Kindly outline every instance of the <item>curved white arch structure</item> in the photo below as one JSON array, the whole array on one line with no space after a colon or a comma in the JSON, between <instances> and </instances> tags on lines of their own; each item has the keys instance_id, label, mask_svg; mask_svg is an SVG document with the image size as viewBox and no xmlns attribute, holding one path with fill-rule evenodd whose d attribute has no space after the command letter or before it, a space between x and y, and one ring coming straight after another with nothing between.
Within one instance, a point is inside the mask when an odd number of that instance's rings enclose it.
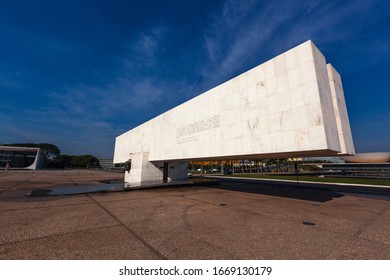
<instances>
[{"instance_id":1,"label":"curved white arch structure","mask_svg":"<svg viewBox=\"0 0 390 280\"><path fill-rule=\"evenodd\" d=\"M37 148L26 147L4 146L0 146L0 168L4 169L7 164L7 162L11 169L27 169L34 170L43 168L44 162L44 157L42 154L41 149ZM33 161L30 159L33 158Z\"/></svg>"}]
</instances>

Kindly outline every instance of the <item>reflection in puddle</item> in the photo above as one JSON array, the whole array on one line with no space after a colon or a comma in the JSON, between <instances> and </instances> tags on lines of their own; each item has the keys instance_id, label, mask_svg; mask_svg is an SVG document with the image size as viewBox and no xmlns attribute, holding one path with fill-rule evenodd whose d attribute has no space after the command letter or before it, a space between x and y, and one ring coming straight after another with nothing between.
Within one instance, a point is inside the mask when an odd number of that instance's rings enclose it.
<instances>
[{"instance_id":1,"label":"reflection in puddle","mask_svg":"<svg viewBox=\"0 0 390 280\"><path fill-rule=\"evenodd\" d=\"M34 190L28 195L34 197L59 196L70 195L76 194L91 193L123 190L125 184L121 183L117 183L113 184L103 184L95 185L97 184L85 185L72 185L60 187L54 189L50 189Z\"/></svg>"},{"instance_id":2,"label":"reflection in puddle","mask_svg":"<svg viewBox=\"0 0 390 280\"><path fill-rule=\"evenodd\" d=\"M186 185L191 185L195 183L188 181L176 181L174 182L163 183L161 182L153 182L138 184L131 184L120 182L107 182L104 184L75 185L70 185L59 187L52 189L38 189L32 191L26 196L37 197L61 196L78 194L95 193L105 192L124 191L139 189L159 187L166 187Z\"/></svg>"}]
</instances>

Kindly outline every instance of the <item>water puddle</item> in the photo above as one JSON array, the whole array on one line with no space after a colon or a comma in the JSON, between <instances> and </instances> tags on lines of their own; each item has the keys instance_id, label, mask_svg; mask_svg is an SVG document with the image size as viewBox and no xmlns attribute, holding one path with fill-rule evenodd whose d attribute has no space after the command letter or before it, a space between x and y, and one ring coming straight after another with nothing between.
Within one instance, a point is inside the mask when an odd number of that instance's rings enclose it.
<instances>
[{"instance_id":1,"label":"water puddle","mask_svg":"<svg viewBox=\"0 0 390 280\"><path fill-rule=\"evenodd\" d=\"M148 182L140 184L130 184L121 182L117 180L113 181L103 180L102 179L101 184L71 185L61 186L51 189L39 189L31 191L27 196L36 197L41 197L62 196L79 194L96 193L110 192L119 191L126 191L139 189L161 187L166 187L188 185L193 185L193 182L185 181L177 181L165 183L159 182Z\"/></svg>"},{"instance_id":2,"label":"water puddle","mask_svg":"<svg viewBox=\"0 0 390 280\"><path fill-rule=\"evenodd\" d=\"M28 195L34 197L60 196L79 194L92 193L106 192L113 191L120 191L124 189L124 183L112 183L108 184L103 184L95 185L97 184L85 185L72 185L60 187L53 189L46 189L34 190Z\"/></svg>"}]
</instances>

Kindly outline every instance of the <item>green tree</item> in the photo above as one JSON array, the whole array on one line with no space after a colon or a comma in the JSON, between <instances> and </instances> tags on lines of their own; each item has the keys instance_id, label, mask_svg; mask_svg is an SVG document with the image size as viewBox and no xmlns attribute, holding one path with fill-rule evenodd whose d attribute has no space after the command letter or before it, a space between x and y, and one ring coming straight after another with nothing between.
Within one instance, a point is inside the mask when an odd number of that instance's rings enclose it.
<instances>
[{"instance_id":1,"label":"green tree","mask_svg":"<svg viewBox=\"0 0 390 280\"><path fill-rule=\"evenodd\" d=\"M54 144L46 143L40 143L36 146L42 149L47 159L52 159L60 155L61 153L60 149L55 145Z\"/></svg>"},{"instance_id":2,"label":"green tree","mask_svg":"<svg viewBox=\"0 0 390 280\"><path fill-rule=\"evenodd\" d=\"M48 165L46 166L49 168L98 168L100 167L99 160L95 157L91 155L79 155L81 156L75 155L60 155L55 158L49 161Z\"/></svg>"},{"instance_id":3,"label":"green tree","mask_svg":"<svg viewBox=\"0 0 390 280\"><path fill-rule=\"evenodd\" d=\"M91 155L82 155L78 156L73 156L71 163L71 167L76 168L95 168L100 167L99 160L95 157Z\"/></svg>"}]
</instances>

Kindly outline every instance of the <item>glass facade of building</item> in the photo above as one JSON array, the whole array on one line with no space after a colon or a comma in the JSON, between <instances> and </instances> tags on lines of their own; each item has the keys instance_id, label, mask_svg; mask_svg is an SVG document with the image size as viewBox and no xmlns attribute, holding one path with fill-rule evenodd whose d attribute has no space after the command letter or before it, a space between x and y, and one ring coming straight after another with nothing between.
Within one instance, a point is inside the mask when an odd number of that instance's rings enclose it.
<instances>
[{"instance_id":1,"label":"glass facade of building","mask_svg":"<svg viewBox=\"0 0 390 280\"><path fill-rule=\"evenodd\" d=\"M7 168L7 166L12 169L37 169L42 168L44 163L44 159L40 150L41 149L35 148L16 147L6 146L0 146L0 168L3 169Z\"/></svg>"},{"instance_id":2,"label":"glass facade of building","mask_svg":"<svg viewBox=\"0 0 390 280\"><path fill-rule=\"evenodd\" d=\"M326 172L331 172L333 173L325 176L331 177L340 177L363 178L371 178L386 179L390 179L390 163L347 163L343 164L323 164L323 170Z\"/></svg>"}]
</instances>

